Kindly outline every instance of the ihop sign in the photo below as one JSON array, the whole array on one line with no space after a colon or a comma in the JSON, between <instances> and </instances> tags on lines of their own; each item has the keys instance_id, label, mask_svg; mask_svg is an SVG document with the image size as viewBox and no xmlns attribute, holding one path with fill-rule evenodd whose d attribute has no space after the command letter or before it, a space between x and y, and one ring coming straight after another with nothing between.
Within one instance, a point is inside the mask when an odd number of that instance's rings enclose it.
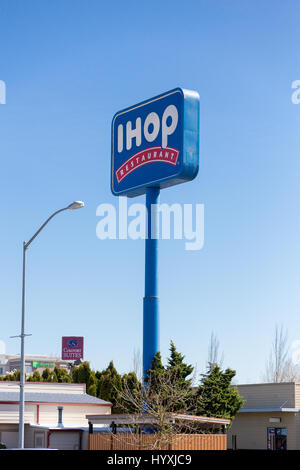
<instances>
[{"instance_id":1,"label":"ihop sign","mask_svg":"<svg viewBox=\"0 0 300 470\"><path fill-rule=\"evenodd\" d=\"M112 122L112 143L111 188L114 195L125 195L132 197L145 193L147 187L156 187L163 188L192 180L197 176L199 164L199 99L198 92L177 88L168 92L116 113Z\"/></svg>"}]
</instances>

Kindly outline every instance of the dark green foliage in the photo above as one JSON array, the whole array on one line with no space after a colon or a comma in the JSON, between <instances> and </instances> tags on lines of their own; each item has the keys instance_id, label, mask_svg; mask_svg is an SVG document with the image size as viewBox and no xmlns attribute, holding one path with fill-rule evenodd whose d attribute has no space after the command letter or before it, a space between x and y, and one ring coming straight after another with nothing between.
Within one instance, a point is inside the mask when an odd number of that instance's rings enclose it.
<instances>
[{"instance_id":1,"label":"dark green foliage","mask_svg":"<svg viewBox=\"0 0 300 470\"><path fill-rule=\"evenodd\" d=\"M51 381L50 376L51 378L51 373L49 368L46 368L42 373L42 380L45 382L49 382Z\"/></svg>"},{"instance_id":2,"label":"dark green foliage","mask_svg":"<svg viewBox=\"0 0 300 470\"><path fill-rule=\"evenodd\" d=\"M151 368L147 371L147 375L145 379L145 382L153 391L157 389L160 385L161 381L161 377L162 377L166 374L166 370L162 363L161 353L158 351L154 357L151 364Z\"/></svg>"},{"instance_id":3,"label":"dark green foliage","mask_svg":"<svg viewBox=\"0 0 300 470\"><path fill-rule=\"evenodd\" d=\"M170 396L170 387L176 387L177 391L176 393L177 401L172 404L173 412L178 411L185 412L191 407L193 395L191 385L192 379L187 378L192 374L194 367L185 363L183 355L177 351L173 342L171 342L170 349L170 356L166 367L163 366L160 352L158 352L153 359L150 370L148 370L147 375L146 382L153 393L165 393L165 405ZM164 382L167 383L165 387L163 386Z\"/></svg>"},{"instance_id":4,"label":"dark green foliage","mask_svg":"<svg viewBox=\"0 0 300 470\"><path fill-rule=\"evenodd\" d=\"M114 366L113 361L111 361L106 369L101 372L97 372L96 376L98 380L97 396L102 399L111 402L113 405L112 413L122 413L123 411L119 404L120 398L120 392L122 389L122 377L117 371Z\"/></svg>"},{"instance_id":5,"label":"dark green foliage","mask_svg":"<svg viewBox=\"0 0 300 470\"><path fill-rule=\"evenodd\" d=\"M170 357L168 360L168 364L167 369L173 371L179 381L187 387L191 385L191 379L186 378L191 375L194 369L194 367L183 362L184 356L176 350L175 344L171 341L170 352Z\"/></svg>"},{"instance_id":6,"label":"dark green foliage","mask_svg":"<svg viewBox=\"0 0 300 470\"><path fill-rule=\"evenodd\" d=\"M80 366L75 367L72 374L73 382L78 383L85 383L87 387L88 388L91 375L92 372L90 367L89 362L86 361L79 365Z\"/></svg>"},{"instance_id":7,"label":"dark green foliage","mask_svg":"<svg viewBox=\"0 0 300 470\"><path fill-rule=\"evenodd\" d=\"M35 370L32 375L27 378L27 381L32 382L41 382L42 380L42 378L40 374L37 370Z\"/></svg>"},{"instance_id":8,"label":"dark green foliage","mask_svg":"<svg viewBox=\"0 0 300 470\"><path fill-rule=\"evenodd\" d=\"M85 361L77 367L74 368L72 376L73 382L78 383L85 383L86 385L86 391L89 395L96 396L97 396L97 383L98 381L95 372L91 370L89 362Z\"/></svg>"},{"instance_id":9,"label":"dark green foliage","mask_svg":"<svg viewBox=\"0 0 300 470\"><path fill-rule=\"evenodd\" d=\"M87 393L92 396L97 396L97 385L98 381L97 379L94 371L91 371L87 386Z\"/></svg>"},{"instance_id":10,"label":"dark green foliage","mask_svg":"<svg viewBox=\"0 0 300 470\"><path fill-rule=\"evenodd\" d=\"M15 372L8 373L4 376L1 376L0 379L2 381L19 381L20 379L20 370L16 370Z\"/></svg>"},{"instance_id":11,"label":"dark green foliage","mask_svg":"<svg viewBox=\"0 0 300 470\"><path fill-rule=\"evenodd\" d=\"M95 397L97 396L97 384L95 383L91 384L90 384L87 391L88 394Z\"/></svg>"},{"instance_id":12,"label":"dark green foliage","mask_svg":"<svg viewBox=\"0 0 300 470\"><path fill-rule=\"evenodd\" d=\"M48 368L43 370L41 375L38 370L35 370L32 375L26 375L26 381L31 382L62 382L60 383L72 382L72 378L66 369L62 368L55 367L52 371ZM20 369L14 372L8 373L4 376L0 377L0 381L20 381Z\"/></svg>"},{"instance_id":13,"label":"dark green foliage","mask_svg":"<svg viewBox=\"0 0 300 470\"><path fill-rule=\"evenodd\" d=\"M57 378L57 382L62 383L70 383L72 382L72 378L66 369L62 368L55 367L53 371Z\"/></svg>"},{"instance_id":14,"label":"dark green foliage","mask_svg":"<svg viewBox=\"0 0 300 470\"><path fill-rule=\"evenodd\" d=\"M139 402L139 398L142 392L142 386L141 382L137 378L135 372L131 372L122 376L122 391L126 391L130 393L134 399L132 403L124 402L123 397L121 391L121 397L119 397L120 408L122 409L122 412L133 413L137 412L136 402Z\"/></svg>"},{"instance_id":15,"label":"dark green foliage","mask_svg":"<svg viewBox=\"0 0 300 470\"><path fill-rule=\"evenodd\" d=\"M193 401L192 382L192 378L187 378L193 373L194 367L185 363L184 360L184 356L176 350L175 344L171 341L170 352L170 357L168 361L167 371L169 371L171 379L171 382L184 392L183 395L183 399L178 401L178 404L174 407L174 411L178 410L186 411L193 406L192 401Z\"/></svg>"},{"instance_id":16,"label":"dark green foliage","mask_svg":"<svg viewBox=\"0 0 300 470\"><path fill-rule=\"evenodd\" d=\"M231 382L236 373L234 370L228 368L224 371L221 370L220 366L217 365L209 370L208 373L202 376L202 380L196 394L196 414L198 415L231 419L235 416L243 404L243 399L239 394L237 388L231 386Z\"/></svg>"},{"instance_id":17,"label":"dark green foliage","mask_svg":"<svg viewBox=\"0 0 300 470\"><path fill-rule=\"evenodd\" d=\"M137 378L136 374L135 372L131 372L127 374L124 374L122 377L122 384L125 384L125 382L130 390L135 390L140 391L142 387L142 385Z\"/></svg>"},{"instance_id":18,"label":"dark green foliage","mask_svg":"<svg viewBox=\"0 0 300 470\"><path fill-rule=\"evenodd\" d=\"M56 370L50 371L49 367L48 369L47 367L42 373L42 381L45 382L58 382L57 375L55 371Z\"/></svg>"}]
</instances>

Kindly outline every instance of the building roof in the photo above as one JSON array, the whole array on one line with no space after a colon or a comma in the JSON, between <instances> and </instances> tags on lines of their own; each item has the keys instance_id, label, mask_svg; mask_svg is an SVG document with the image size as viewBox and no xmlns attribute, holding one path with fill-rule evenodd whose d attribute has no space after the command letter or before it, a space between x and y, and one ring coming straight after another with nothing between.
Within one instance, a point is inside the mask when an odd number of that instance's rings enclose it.
<instances>
[{"instance_id":1,"label":"building roof","mask_svg":"<svg viewBox=\"0 0 300 470\"><path fill-rule=\"evenodd\" d=\"M112 421L116 424L152 424L155 422L155 418L150 414L146 413L144 414L122 414L100 415L86 415L86 418L93 424L110 424ZM226 426L230 424L230 420L228 419L208 417L180 414L172 413L166 414L165 420L168 421L178 420L185 421L191 421L198 422L206 424L217 424Z\"/></svg>"},{"instance_id":2,"label":"building roof","mask_svg":"<svg viewBox=\"0 0 300 470\"><path fill-rule=\"evenodd\" d=\"M280 386L294 384L300 384L300 382L298 381L291 381L289 382L269 382L253 383L235 384L234 383L233 387L244 387L255 386L253 387L260 386Z\"/></svg>"},{"instance_id":3,"label":"building roof","mask_svg":"<svg viewBox=\"0 0 300 470\"><path fill-rule=\"evenodd\" d=\"M25 360L28 361L36 361L41 360L47 362L56 362L69 363L72 361L68 360L64 360L60 358L62 357L57 356L41 355L29 355L25 354ZM0 354L0 360L3 361L20 361L20 354Z\"/></svg>"},{"instance_id":4,"label":"building roof","mask_svg":"<svg viewBox=\"0 0 300 470\"><path fill-rule=\"evenodd\" d=\"M111 403L103 400L84 393L83 394L59 393L50 393L26 392L25 390L25 403L33 403L40 404L44 403L53 404L84 404L95 405L112 406ZM0 403L19 403L19 392L13 391L0 391Z\"/></svg>"},{"instance_id":5,"label":"building roof","mask_svg":"<svg viewBox=\"0 0 300 470\"><path fill-rule=\"evenodd\" d=\"M284 408L280 407L281 408L243 408L239 410L239 413L260 413L279 412L285 412L298 413L300 410L299 408Z\"/></svg>"}]
</instances>

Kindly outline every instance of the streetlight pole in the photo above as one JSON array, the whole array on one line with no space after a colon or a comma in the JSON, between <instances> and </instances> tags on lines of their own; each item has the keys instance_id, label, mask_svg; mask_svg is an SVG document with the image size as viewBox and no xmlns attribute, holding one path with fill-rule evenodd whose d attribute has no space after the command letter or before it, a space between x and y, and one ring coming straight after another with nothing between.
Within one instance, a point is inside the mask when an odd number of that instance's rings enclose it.
<instances>
[{"instance_id":1,"label":"streetlight pole","mask_svg":"<svg viewBox=\"0 0 300 470\"><path fill-rule=\"evenodd\" d=\"M25 379L24 375L25 371L25 352L24 354L25 346L25 285L26 263L26 244L24 240L23 245L23 260L22 283L22 307L21 330L21 336L20 334L21 342L21 352L20 375L20 385L19 422L19 437L18 448L24 448L24 391Z\"/></svg>"},{"instance_id":2,"label":"streetlight pole","mask_svg":"<svg viewBox=\"0 0 300 470\"><path fill-rule=\"evenodd\" d=\"M21 329L21 333L19 336L21 339L21 347L20 370L20 387L19 410L19 428L18 447L22 449L24 448L24 414L25 392L24 388L25 386L25 337L30 335L25 335L25 285L26 263L26 251L32 242L53 217L59 213L69 209L69 210L73 210L78 209L84 207L84 203L81 201L75 201L70 205L55 212L48 218L31 238L28 242L23 241L23 259L22 282L22 310Z\"/></svg>"}]
</instances>

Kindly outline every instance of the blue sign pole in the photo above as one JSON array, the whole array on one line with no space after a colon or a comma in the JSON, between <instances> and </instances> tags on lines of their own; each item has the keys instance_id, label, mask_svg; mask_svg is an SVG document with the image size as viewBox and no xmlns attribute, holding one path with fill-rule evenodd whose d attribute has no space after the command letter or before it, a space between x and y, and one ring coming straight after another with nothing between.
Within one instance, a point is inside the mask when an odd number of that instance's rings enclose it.
<instances>
[{"instance_id":1,"label":"blue sign pole","mask_svg":"<svg viewBox=\"0 0 300 470\"><path fill-rule=\"evenodd\" d=\"M157 262L158 260L158 245L157 222L157 206L160 192L159 188L152 187L146 189L147 229L147 237L145 241L145 296L143 302L143 366L144 378L146 378L147 372L150 369L153 358L159 349L159 306L157 274L158 270Z\"/></svg>"}]
</instances>

